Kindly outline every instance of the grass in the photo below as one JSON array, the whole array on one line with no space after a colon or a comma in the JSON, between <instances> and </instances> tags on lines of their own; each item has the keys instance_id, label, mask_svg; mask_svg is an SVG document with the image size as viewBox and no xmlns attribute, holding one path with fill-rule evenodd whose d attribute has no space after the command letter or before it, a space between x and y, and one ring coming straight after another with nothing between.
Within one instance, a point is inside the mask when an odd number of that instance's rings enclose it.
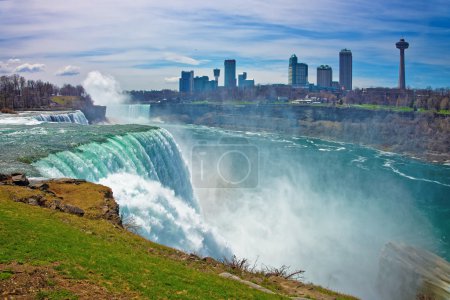
<instances>
[{"instance_id":1,"label":"grass","mask_svg":"<svg viewBox=\"0 0 450 300\"><path fill-rule=\"evenodd\" d=\"M13 273L12 271L4 270L5 271L0 271L0 280L4 280L8 279L12 277Z\"/></svg>"},{"instance_id":2,"label":"grass","mask_svg":"<svg viewBox=\"0 0 450 300\"><path fill-rule=\"evenodd\" d=\"M353 108L357 108L373 110L386 110L402 112L412 112L414 108L402 106L392 106L384 105L364 104L359 104L361 105L355 104L348 105Z\"/></svg>"},{"instance_id":3,"label":"grass","mask_svg":"<svg viewBox=\"0 0 450 300\"><path fill-rule=\"evenodd\" d=\"M64 106L73 106L71 105L75 102L79 102L80 101L80 97L76 96L53 96L51 99L51 101L61 105Z\"/></svg>"},{"instance_id":4,"label":"grass","mask_svg":"<svg viewBox=\"0 0 450 300\"><path fill-rule=\"evenodd\" d=\"M23 264L51 266L66 278L77 280L87 280L105 287L114 294L129 291L141 298L176 299L278 299L282 296L265 294L233 281L224 279L200 266L192 265L184 260L170 258L179 255L178 251L150 242L125 230L116 228L105 220L93 220L11 201L10 192L0 187L0 263L6 264L16 262ZM57 289L50 291L41 290L37 296L42 298L61 299L76 299L75 295ZM2 270L0 278L7 279L12 275Z\"/></svg>"},{"instance_id":5,"label":"grass","mask_svg":"<svg viewBox=\"0 0 450 300\"><path fill-rule=\"evenodd\" d=\"M41 300L49 299L58 300L74 300L78 299L78 296L69 291L63 290L57 290L53 291L39 291L36 296L36 299Z\"/></svg>"}]
</instances>

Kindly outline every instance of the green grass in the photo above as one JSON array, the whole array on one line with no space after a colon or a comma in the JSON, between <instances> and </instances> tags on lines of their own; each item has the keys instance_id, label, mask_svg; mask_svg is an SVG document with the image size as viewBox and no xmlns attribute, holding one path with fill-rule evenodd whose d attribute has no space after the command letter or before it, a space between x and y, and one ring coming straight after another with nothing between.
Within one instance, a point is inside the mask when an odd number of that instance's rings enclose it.
<instances>
[{"instance_id":1,"label":"green grass","mask_svg":"<svg viewBox=\"0 0 450 300\"><path fill-rule=\"evenodd\" d=\"M39 291L37 294L36 299L41 300L47 299L58 300L74 300L78 299L78 296L69 291L63 290L57 290L53 291Z\"/></svg>"},{"instance_id":2,"label":"green grass","mask_svg":"<svg viewBox=\"0 0 450 300\"><path fill-rule=\"evenodd\" d=\"M450 110L440 110L436 113L443 115L450 115Z\"/></svg>"},{"instance_id":3,"label":"green grass","mask_svg":"<svg viewBox=\"0 0 450 300\"><path fill-rule=\"evenodd\" d=\"M374 110L386 110L404 112L412 112L414 108L402 106L392 106L384 105L364 104L359 105L355 104L351 104L350 107L365 109Z\"/></svg>"},{"instance_id":4,"label":"green grass","mask_svg":"<svg viewBox=\"0 0 450 300\"><path fill-rule=\"evenodd\" d=\"M0 280L5 280L10 278L11 276L12 278L13 272L11 271L7 271L8 270L4 271L0 271Z\"/></svg>"},{"instance_id":5,"label":"green grass","mask_svg":"<svg viewBox=\"0 0 450 300\"><path fill-rule=\"evenodd\" d=\"M265 294L233 281L222 278L210 271L204 270L200 266L178 259L170 258L178 254L175 250L147 241L122 229L114 228L111 223L104 220L92 220L7 200L8 194L0 189L0 263L7 264L13 262L51 266L66 278L85 279L105 287L114 294L129 291L143 298L176 299L281 299L281 296ZM40 292L37 297L57 299L76 299L75 295L57 289ZM8 279L12 275L4 270L0 275L0 279Z\"/></svg>"}]
</instances>

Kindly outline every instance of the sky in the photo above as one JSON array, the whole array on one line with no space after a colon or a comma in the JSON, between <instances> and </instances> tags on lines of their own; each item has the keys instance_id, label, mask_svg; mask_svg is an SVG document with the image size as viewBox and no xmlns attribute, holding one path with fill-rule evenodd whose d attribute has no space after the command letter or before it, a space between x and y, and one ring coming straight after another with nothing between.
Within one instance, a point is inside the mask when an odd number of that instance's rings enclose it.
<instances>
[{"instance_id":1,"label":"sky","mask_svg":"<svg viewBox=\"0 0 450 300\"><path fill-rule=\"evenodd\" d=\"M220 68L222 72L219 84L223 84L223 60L236 59L238 73L247 72L249 78L254 78L257 84L288 83L288 58L295 53L300 61L309 64L309 82L316 83L316 68L323 63L333 67L333 80L339 80L339 51L344 48L351 49L353 54L353 87L396 87L398 80L399 51L394 44L402 37L411 44L406 51L406 85L414 88L435 87L450 87L450 5L448 0L410 1L388 0L349 0L345 1L327 0L306 1L302 0L274 0L270 1L252 0L203 1L193 0L75 0L0 0L0 75L18 73L28 79L43 79L60 85L64 83L80 84L92 70L115 77L123 89L177 89L181 70L194 70L196 76L213 76L212 68Z\"/></svg>"}]
</instances>

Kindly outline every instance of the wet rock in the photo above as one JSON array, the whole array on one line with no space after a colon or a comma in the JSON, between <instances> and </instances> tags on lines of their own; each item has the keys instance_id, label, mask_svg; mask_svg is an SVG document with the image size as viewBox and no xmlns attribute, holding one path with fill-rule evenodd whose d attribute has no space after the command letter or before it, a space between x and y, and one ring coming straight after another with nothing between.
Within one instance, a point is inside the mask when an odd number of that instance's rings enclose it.
<instances>
[{"instance_id":1,"label":"wet rock","mask_svg":"<svg viewBox=\"0 0 450 300\"><path fill-rule=\"evenodd\" d=\"M28 186L29 184L29 182L25 175L21 173L13 173L11 177L12 184L20 186Z\"/></svg>"}]
</instances>

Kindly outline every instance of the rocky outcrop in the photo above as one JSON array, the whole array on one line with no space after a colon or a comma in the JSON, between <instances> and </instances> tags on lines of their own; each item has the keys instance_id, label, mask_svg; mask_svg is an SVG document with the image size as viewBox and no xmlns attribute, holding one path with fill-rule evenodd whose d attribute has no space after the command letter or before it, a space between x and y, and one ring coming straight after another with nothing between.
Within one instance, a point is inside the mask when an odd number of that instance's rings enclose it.
<instances>
[{"instance_id":1,"label":"rocky outcrop","mask_svg":"<svg viewBox=\"0 0 450 300\"><path fill-rule=\"evenodd\" d=\"M378 285L384 299L389 300L429 299L438 300L446 300L450 299L450 263L436 255L427 251L402 244L396 243L388 243L382 251L380 261L380 270L378 276Z\"/></svg>"},{"instance_id":2,"label":"rocky outcrop","mask_svg":"<svg viewBox=\"0 0 450 300\"><path fill-rule=\"evenodd\" d=\"M0 188L3 186L11 196L10 198L15 201L59 211L70 214L93 219L103 219L107 220L115 225L122 227L122 221L119 214L119 207L113 197L113 194L110 188L101 185L90 183L80 179L72 179L68 178L29 182L26 176L20 173L16 173L11 175L0 174Z\"/></svg>"}]
</instances>

